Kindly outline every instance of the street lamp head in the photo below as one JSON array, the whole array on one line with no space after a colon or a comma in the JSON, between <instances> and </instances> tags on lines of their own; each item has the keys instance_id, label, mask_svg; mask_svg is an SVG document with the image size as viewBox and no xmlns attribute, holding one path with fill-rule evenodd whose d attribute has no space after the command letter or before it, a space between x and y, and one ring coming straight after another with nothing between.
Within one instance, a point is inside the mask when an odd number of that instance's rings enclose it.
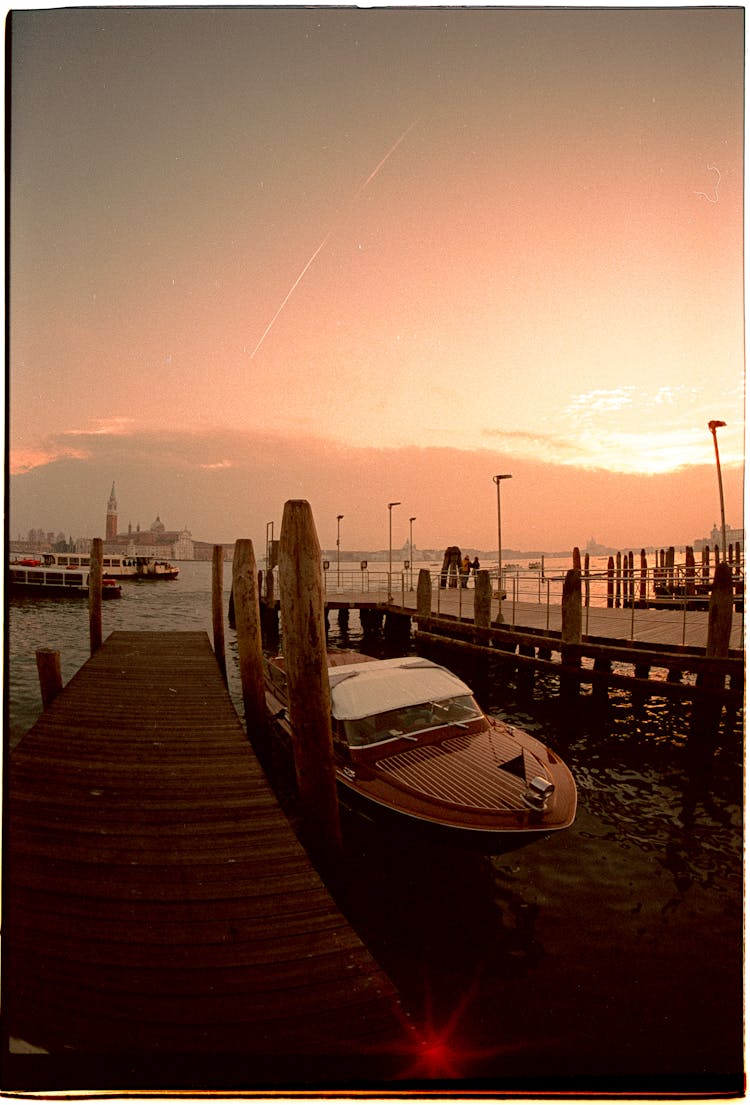
<instances>
[{"instance_id":1,"label":"street lamp head","mask_svg":"<svg viewBox=\"0 0 750 1105\"><path fill-rule=\"evenodd\" d=\"M344 515L343 514L339 514L338 516L337 514L337 521L341 521L344 517Z\"/></svg>"},{"instance_id":2,"label":"street lamp head","mask_svg":"<svg viewBox=\"0 0 750 1105\"><path fill-rule=\"evenodd\" d=\"M513 478L511 474L502 474L493 476L493 481L498 485L501 480Z\"/></svg>"},{"instance_id":3,"label":"street lamp head","mask_svg":"<svg viewBox=\"0 0 750 1105\"><path fill-rule=\"evenodd\" d=\"M388 503L388 505L389 510L393 507L402 504L399 502L392 502Z\"/></svg>"},{"instance_id":4,"label":"street lamp head","mask_svg":"<svg viewBox=\"0 0 750 1105\"><path fill-rule=\"evenodd\" d=\"M708 428L713 434L717 428L726 426L725 422L717 420L713 420L708 422Z\"/></svg>"}]
</instances>

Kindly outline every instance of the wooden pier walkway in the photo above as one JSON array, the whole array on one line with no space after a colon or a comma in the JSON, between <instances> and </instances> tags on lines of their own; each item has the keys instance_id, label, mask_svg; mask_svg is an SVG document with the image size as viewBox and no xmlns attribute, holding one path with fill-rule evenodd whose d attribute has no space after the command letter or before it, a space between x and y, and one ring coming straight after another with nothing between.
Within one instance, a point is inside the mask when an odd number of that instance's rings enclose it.
<instances>
[{"instance_id":1,"label":"wooden pier walkway","mask_svg":"<svg viewBox=\"0 0 750 1105\"><path fill-rule=\"evenodd\" d=\"M637 641L654 645L705 647L708 627L708 610L606 608L590 606L582 609L582 630L584 635L621 641ZM394 591L392 603L387 602L386 596L369 591L356 592L328 591L325 597L327 609L376 609L416 617L417 591ZM559 632L561 627L561 603L516 602L506 599L502 604L503 623L507 629L519 628L529 630ZM474 589L447 588L438 593L433 589L432 616L457 617L472 621L474 610ZM744 648L744 619L742 613L734 612L730 647L735 650ZM492 618L496 617L498 605L496 597L492 603Z\"/></svg>"},{"instance_id":2,"label":"wooden pier walkway","mask_svg":"<svg viewBox=\"0 0 750 1105\"><path fill-rule=\"evenodd\" d=\"M239 1088L359 1085L390 1078L409 1033L392 987L334 903L282 813L247 740L205 634L115 632L75 676L10 755L7 789L3 948L4 1087ZM49 1054L20 1054L29 1043Z\"/></svg>"}]
</instances>

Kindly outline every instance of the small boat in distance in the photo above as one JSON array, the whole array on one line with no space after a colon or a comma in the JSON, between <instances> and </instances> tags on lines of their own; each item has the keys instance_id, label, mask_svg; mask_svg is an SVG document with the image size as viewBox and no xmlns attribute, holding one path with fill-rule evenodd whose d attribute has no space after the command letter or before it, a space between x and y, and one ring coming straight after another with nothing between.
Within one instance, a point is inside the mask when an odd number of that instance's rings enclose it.
<instances>
[{"instance_id":1,"label":"small boat in distance","mask_svg":"<svg viewBox=\"0 0 750 1105\"><path fill-rule=\"evenodd\" d=\"M87 598L89 593L89 578L88 571L66 571L16 562L10 564L8 582L10 595L30 595L42 598ZM111 577L103 577L102 582L102 599L121 598L122 587Z\"/></svg>"},{"instance_id":2,"label":"small boat in distance","mask_svg":"<svg viewBox=\"0 0 750 1105\"><path fill-rule=\"evenodd\" d=\"M422 657L412 656L379 661L354 652L328 653L335 769L340 802L375 820L382 818L400 826L426 829L452 844L467 844L489 854L503 853L572 824L578 803L575 782L568 768L551 750L524 731L483 713L469 687L452 672ZM266 700L273 722L274 737L293 749L284 658L279 656L265 662Z\"/></svg>"},{"instance_id":3,"label":"small boat in distance","mask_svg":"<svg viewBox=\"0 0 750 1105\"><path fill-rule=\"evenodd\" d=\"M129 556L114 554L104 554L102 561L103 573L113 579L122 580L141 580L176 579L180 569L168 562L145 556ZM90 554L50 553L41 553L41 563L50 568L73 569L88 569L90 564Z\"/></svg>"}]
</instances>

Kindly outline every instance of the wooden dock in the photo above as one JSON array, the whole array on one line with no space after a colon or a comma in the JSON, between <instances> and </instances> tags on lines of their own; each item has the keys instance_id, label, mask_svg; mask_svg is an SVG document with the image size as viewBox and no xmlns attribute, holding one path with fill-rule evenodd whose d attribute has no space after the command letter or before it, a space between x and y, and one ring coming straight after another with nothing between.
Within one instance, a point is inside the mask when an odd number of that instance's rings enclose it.
<instances>
[{"instance_id":1,"label":"wooden dock","mask_svg":"<svg viewBox=\"0 0 750 1105\"><path fill-rule=\"evenodd\" d=\"M584 635L621 641L638 641L653 645L705 647L708 627L708 611L665 608L640 609L595 607L583 608L582 627ZM389 604L384 596L368 592L343 592L329 591L326 595L326 605L329 610L348 609L378 610L417 617L417 591L394 592L393 601ZM516 602L506 599L502 604L503 623L508 630L515 629L559 632L561 627L561 608L559 602L548 605L543 602ZM473 622L474 604L474 590L456 588L433 591L432 614L436 617L458 617ZM744 619L741 613L734 613L730 643L731 649L742 649L744 645ZM491 605L493 622L497 615L498 603L496 597Z\"/></svg>"},{"instance_id":2,"label":"wooden dock","mask_svg":"<svg viewBox=\"0 0 750 1105\"><path fill-rule=\"evenodd\" d=\"M254 755L227 692L206 634L115 632L75 676L10 755L6 794L3 949L4 1088L197 1088L327 1087L379 1084L393 1075L411 1036L391 985L342 915L288 824ZM48 1054L26 1054L28 1043Z\"/></svg>"}]
</instances>

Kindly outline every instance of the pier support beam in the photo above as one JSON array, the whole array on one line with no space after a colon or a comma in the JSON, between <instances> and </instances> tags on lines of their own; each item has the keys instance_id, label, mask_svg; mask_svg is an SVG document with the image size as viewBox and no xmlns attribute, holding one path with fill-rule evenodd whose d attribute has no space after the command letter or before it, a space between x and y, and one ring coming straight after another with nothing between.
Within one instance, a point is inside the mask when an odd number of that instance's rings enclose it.
<instances>
[{"instance_id":1,"label":"pier support beam","mask_svg":"<svg viewBox=\"0 0 750 1105\"><path fill-rule=\"evenodd\" d=\"M284 507L279 546L279 573L281 616L289 696L289 709L298 789L302 808L306 841L315 857L325 863L338 857L342 847L333 757L329 683L327 668L323 585L320 548L310 505L306 500L288 500Z\"/></svg>"}]
</instances>

